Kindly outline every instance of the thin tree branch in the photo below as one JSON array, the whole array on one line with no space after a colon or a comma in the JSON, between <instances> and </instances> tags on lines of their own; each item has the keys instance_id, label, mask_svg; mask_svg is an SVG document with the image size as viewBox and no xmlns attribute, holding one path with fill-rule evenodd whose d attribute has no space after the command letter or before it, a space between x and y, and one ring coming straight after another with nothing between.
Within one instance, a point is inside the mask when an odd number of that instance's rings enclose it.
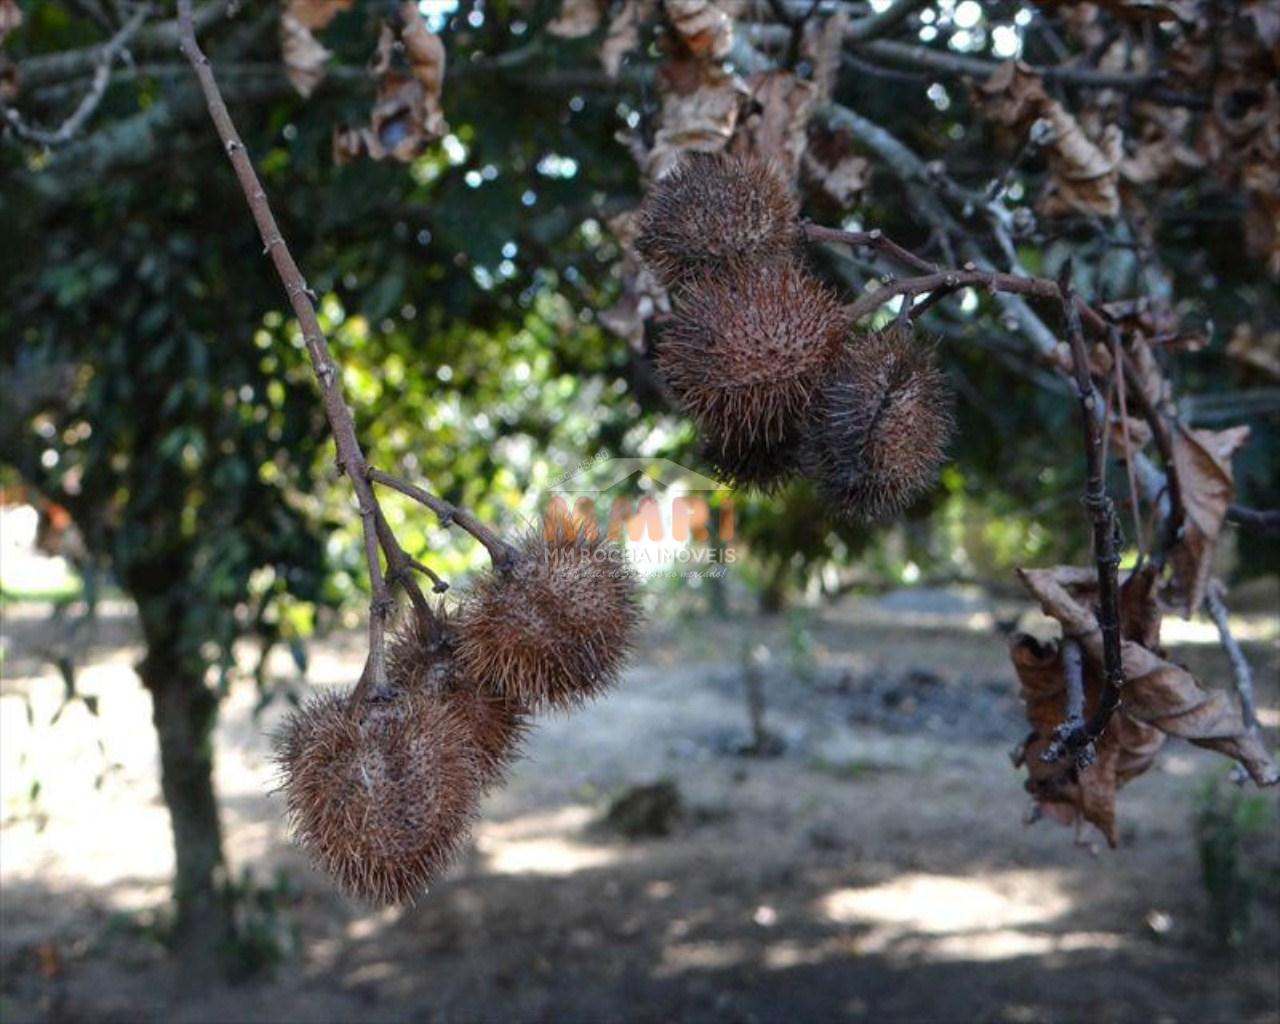
<instances>
[{"instance_id":1,"label":"thin tree branch","mask_svg":"<svg viewBox=\"0 0 1280 1024\"><path fill-rule=\"evenodd\" d=\"M1236 690L1240 698L1243 722L1251 730L1256 730L1259 724L1257 716L1253 688L1253 680L1251 668L1245 655L1230 629L1228 611L1223 599L1223 588L1221 582L1215 579L1208 586L1205 597L1205 607L1217 627L1222 645L1231 663Z\"/></svg>"},{"instance_id":2,"label":"thin tree branch","mask_svg":"<svg viewBox=\"0 0 1280 1024\"><path fill-rule=\"evenodd\" d=\"M1273 532L1280 531L1280 509L1259 510L1233 504L1228 506L1226 520L1238 526L1256 529L1263 532Z\"/></svg>"},{"instance_id":3,"label":"thin tree branch","mask_svg":"<svg viewBox=\"0 0 1280 1024\"><path fill-rule=\"evenodd\" d=\"M339 373L316 315L311 292L283 238L264 191L218 87L210 62L200 49L195 34L191 0L178 0L179 47L194 69L213 124L231 162L265 247L263 252L271 258L299 324L321 393L323 406L335 440L338 469L349 476L359 504L371 590L368 661L352 696L352 707L367 698L384 699L390 695L386 672L385 649L385 626L393 605L378 556L381 515L371 486L364 454L356 437L353 419L344 397Z\"/></svg>"},{"instance_id":4,"label":"thin tree branch","mask_svg":"<svg viewBox=\"0 0 1280 1024\"><path fill-rule=\"evenodd\" d=\"M112 65L143 24L150 12L150 5L143 4L101 49L89 88L75 109L57 129L49 130L28 124L14 107L0 105L0 113L11 131L21 139L51 148L66 144L79 132L100 104L112 77Z\"/></svg>"},{"instance_id":5,"label":"thin tree branch","mask_svg":"<svg viewBox=\"0 0 1280 1024\"><path fill-rule=\"evenodd\" d=\"M1064 720L1058 727L1041 755L1041 761L1048 763L1057 762L1071 750L1070 744L1084 727L1083 653L1079 641L1071 637L1065 637L1061 648L1065 689ZM1087 753L1088 760L1092 761L1092 750ZM1081 759L1077 754L1077 766Z\"/></svg>"},{"instance_id":6,"label":"thin tree branch","mask_svg":"<svg viewBox=\"0 0 1280 1024\"><path fill-rule=\"evenodd\" d=\"M103 50L110 43L104 43L78 49L28 57L17 64L19 79L24 90L30 89L90 72L100 64ZM138 58L160 55L168 56L180 42L178 21L174 19L158 23L140 31L130 46L131 53ZM227 6L225 0L209 0L197 8L193 15L194 31L202 31L226 16Z\"/></svg>"},{"instance_id":7,"label":"thin tree branch","mask_svg":"<svg viewBox=\"0 0 1280 1024\"><path fill-rule=\"evenodd\" d=\"M1098 616L1103 648L1103 684L1097 706L1089 719L1062 739L1065 750L1073 754L1078 768L1086 767L1094 759L1094 743L1103 734L1112 715L1119 706L1124 680L1119 614L1118 555L1119 526L1111 500L1106 492L1105 469L1102 459L1102 435L1096 411L1097 394L1093 385L1077 304L1072 292L1070 278L1071 268L1069 260L1064 266L1059 281L1067 338L1071 350L1077 394L1082 413L1082 430L1086 455L1087 477L1084 500L1093 525L1093 544L1099 591Z\"/></svg>"},{"instance_id":8,"label":"thin tree branch","mask_svg":"<svg viewBox=\"0 0 1280 1024\"><path fill-rule=\"evenodd\" d=\"M896 0L883 10L866 17L850 21L845 30L844 37L846 42L867 43L890 33L917 11L929 4L930 0Z\"/></svg>"},{"instance_id":9,"label":"thin tree branch","mask_svg":"<svg viewBox=\"0 0 1280 1024\"><path fill-rule=\"evenodd\" d=\"M417 501L435 513L443 526L457 525L481 543L487 550L495 568L501 571L509 570L518 556L518 551L468 511L432 494L424 489L378 469L369 468L367 474L370 481L389 487Z\"/></svg>"}]
</instances>

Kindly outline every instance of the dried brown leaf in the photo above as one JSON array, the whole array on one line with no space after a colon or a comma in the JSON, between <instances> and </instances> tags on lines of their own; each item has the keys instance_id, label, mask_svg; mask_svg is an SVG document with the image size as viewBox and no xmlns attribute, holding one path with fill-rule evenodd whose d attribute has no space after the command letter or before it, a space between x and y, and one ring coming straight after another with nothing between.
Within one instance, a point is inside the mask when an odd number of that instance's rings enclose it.
<instances>
[{"instance_id":1,"label":"dried brown leaf","mask_svg":"<svg viewBox=\"0 0 1280 1024\"><path fill-rule=\"evenodd\" d=\"M1180 487L1185 514L1182 534L1170 553L1173 575L1163 597L1186 616L1190 616L1202 603L1210 575L1218 537L1234 492L1231 456L1249 439L1249 426L1240 426L1221 431L1194 430L1179 422L1171 432L1172 455Z\"/></svg>"},{"instance_id":2,"label":"dried brown leaf","mask_svg":"<svg viewBox=\"0 0 1280 1024\"><path fill-rule=\"evenodd\" d=\"M1028 65L1020 61L1010 60L1001 64L977 89L983 114L1006 128L1025 127L1037 118L1046 104L1050 101L1039 75Z\"/></svg>"},{"instance_id":3,"label":"dried brown leaf","mask_svg":"<svg viewBox=\"0 0 1280 1024\"><path fill-rule=\"evenodd\" d=\"M597 0L563 0L559 14L547 26L547 32L556 37L574 39L583 37L594 33L601 23L603 11L602 6Z\"/></svg>"},{"instance_id":4,"label":"dried brown leaf","mask_svg":"<svg viewBox=\"0 0 1280 1024\"><path fill-rule=\"evenodd\" d=\"M446 53L440 38L430 31L415 4L406 2L401 7L403 22L400 38L408 71L393 68L395 34L387 24L383 24L369 70L378 78L378 88L368 127L357 128L341 126L334 129L333 152L335 162L341 164L351 161L363 152L376 161L389 157L405 163L422 154L427 145L443 136L449 130L441 106L441 92L445 75Z\"/></svg>"},{"instance_id":5,"label":"dried brown leaf","mask_svg":"<svg viewBox=\"0 0 1280 1024\"><path fill-rule=\"evenodd\" d=\"M325 76L326 64L332 53L316 39L309 28L286 10L282 12L280 20L280 39L282 59L288 79L301 96L308 98Z\"/></svg>"},{"instance_id":6,"label":"dried brown leaf","mask_svg":"<svg viewBox=\"0 0 1280 1024\"><path fill-rule=\"evenodd\" d=\"M1148 769L1166 738L1160 731L1117 711L1109 728L1097 744L1095 762L1087 770L1075 774L1065 771L1062 762L1048 763L1042 759L1056 729L1065 718L1066 692L1061 645L1056 639L1045 644L1023 633L1013 638L1011 656L1020 684L1027 717L1033 731L1024 744L1022 754L1028 775L1027 787L1041 811L1060 823L1071 825L1084 821L1097 826L1112 847L1117 843L1116 790ZM1097 686L1090 692L1086 678L1086 715L1092 711L1097 701Z\"/></svg>"},{"instance_id":7,"label":"dried brown leaf","mask_svg":"<svg viewBox=\"0 0 1280 1024\"><path fill-rule=\"evenodd\" d=\"M787 178L794 178L807 145L806 128L816 96L816 88L813 83L801 80L789 72L770 71L756 74L748 78L746 110L730 149L738 155L751 156L767 164L784 170Z\"/></svg>"},{"instance_id":8,"label":"dried brown leaf","mask_svg":"<svg viewBox=\"0 0 1280 1024\"><path fill-rule=\"evenodd\" d=\"M1126 578L1121 590L1122 659L1125 679L1121 705L1123 714L1134 721L1229 756L1243 765L1258 785L1270 785L1280 781L1280 775L1263 740L1244 723L1237 701L1226 691L1207 688L1185 668L1167 660L1158 642L1160 611L1154 597L1156 572L1149 567ZM1085 702L1101 691L1103 667L1101 630L1097 618L1097 578L1088 568L1060 567L1041 570L1018 570L1019 578L1041 605L1043 611L1061 624L1064 635L1078 640L1085 655Z\"/></svg>"},{"instance_id":9,"label":"dried brown leaf","mask_svg":"<svg viewBox=\"0 0 1280 1024\"><path fill-rule=\"evenodd\" d=\"M623 6L611 20L601 51L601 62L609 78L616 78L626 57L640 44L640 29L654 14L657 0L625 0Z\"/></svg>"},{"instance_id":10,"label":"dried brown leaf","mask_svg":"<svg viewBox=\"0 0 1280 1024\"><path fill-rule=\"evenodd\" d=\"M288 14L305 27L312 30L321 29L327 26L337 14L351 8L353 0L289 0L286 9Z\"/></svg>"},{"instance_id":11,"label":"dried brown leaf","mask_svg":"<svg viewBox=\"0 0 1280 1024\"><path fill-rule=\"evenodd\" d=\"M801 47L801 56L809 61L813 69L812 81L816 89L815 103L829 102L839 74L844 33L849 21L848 15L841 10L818 24L810 21L806 25Z\"/></svg>"},{"instance_id":12,"label":"dried brown leaf","mask_svg":"<svg viewBox=\"0 0 1280 1024\"><path fill-rule=\"evenodd\" d=\"M1096 141L1061 104L1049 97L1040 78L1031 67L1020 61L1011 61L1002 64L988 80L977 87L976 92L981 108L988 117L1004 127L1025 130L1037 121L1045 122L1050 132L1047 150L1050 175L1045 194L1039 200L1037 208L1045 217L1085 212L1109 218L1119 214L1118 168L1123 156L1123 136L1116 125L1105 125Z\"/></svg>"},{"instance_id":13,"label":"dried brown leaf","mask_svg":"<svg viewBox=\"0 0 1280 1024\"><path fill-rule=\"evenodd\" d=\"M449 130L441 108L441 96L445 74L446 52L441 39L428 28L415 3L405 2L401 8L404 21L401 38L412 75L422 88L419 113L422 130L431 139L439 139Z\"/></svg>"},{"instance_id":14,"label":"dried brown leaf","mask_svg":"<svg viewBox=\"0 0 1280 1024\"><path fill-rule=\"evenodd\" d=\"M1256 333L1250 324L1239 324L1234 330L1226 349L1227 355L1237 361L1258 370L1273 380L1280 381L1280 329L1264 330Z\"/></svg>"},{"instance_id":15,"label":"dried brown leaf","mask_svg":"<svg viewBox=\"0 0 1280 1024\"><path fill-rule=\"evenodd\" d=\"M4 43L5 38L23 24L23 13L15 0L0 0L0 43Z\"/></svg>"},{"instance_id":16,"label":"dried brown leaf","mask_svg":"<svg viewBox=\"0 0 1280 1024\"><path fill-rule=\"evenodd\" d=\"M654 143L647 156L646 170L650 177L658 177L675 164L682 153L692 150L713 152L724 150L737 126L746 89L741 79L714 66L685 60L665 65L659 75L660 89L663 95L661 126L655 134Z\"/></svg>"},{"instance_id":17,"label":"dried brown leaf","mask_svg":"<svg viewBox=\"0 0 1280 1024\"><path fill-rule=\"evenodd\" d=\"M688 51L695 59L712 60L722 60L728 55L733 43L733 20L712 0L664 0L664 9L668 20Z\"/></svg>"},{"instance_id":18,"label":"dried brown leaf","mask_svg":"<svg viewBox=\"0 0 1280 1024\"><path fill-rule=\"evenodd\" d=\"M665 290L645 265L636 252L635 243L639 231L637 210L630 210L617 215L606 222L623 253L620 265L623 286L621 295L614 305L598 314L601 325L627 343L635 352L645 351L645 322L659 312L669 312L670 308Z\"/></svg>"},{"instance_id":19,"label":"dried brown leaf","mask_svg":"<svg viewBox=\"0 0 1280 1024\"><path fill-rule=\"evenodd\" d=\"M3 54L0 54L0 102L10 103L17 97L19 90L19 82L18 65Z\"/></svg>"}]
</instances>

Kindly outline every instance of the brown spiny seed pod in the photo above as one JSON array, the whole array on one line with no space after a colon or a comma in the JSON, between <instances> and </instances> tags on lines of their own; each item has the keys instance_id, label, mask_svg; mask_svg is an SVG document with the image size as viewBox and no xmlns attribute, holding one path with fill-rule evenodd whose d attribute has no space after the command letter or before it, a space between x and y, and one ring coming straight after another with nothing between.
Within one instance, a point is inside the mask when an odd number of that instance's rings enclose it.
<instances>
[{"instance_id":1,"label":"brown spiny seed pod","mask_svg":"<svg viewBox=\"0 0 1280 1024\"><path fill-rule=\"evenodd\" d=\"M529 726L528 711L515 701L478 684L460 672L454 656L455 628L442 604L428 617L412 611L390 637L387 646L388 677L394 687L406 690L422 689L439 696L468 738L483 784L487 788L501 780L508 766L515 758Z\"/></svg>"},{"instance_id":2,"label":"brown spiny seed pod","mask_svg":"<svg viewBox=\"0 0 1280 1024\"><path fill-rule=\"evenodd\" d=\"M730 481L766 484L780 476L791 461L791 449L802 435L810 402L826 372L839 355L850 323L836 295L797 263L785 262L769 266L753 267L701 280L691 288L658 345L656 366L686 412L697 422L713 465Z\"/></svg>"},{"instance_id":3,"label":"brown spiny seed pod","mask_svg":"<svg viewBox=\"0 0 1280 1024\"><path fill-rule=\"evenodd\" d=\"M409 903L445 870L458 851L477 809L482 784L470 737L442 699L423 690L399 691L391 700L371 700L353 708L348 692L318 694L293 713L276 739L276 753L293 836L317 865L330 873L347 893L378 904Z\"/></svg>"},{"instance_id":4,"label":"brown spiny seed pod","mask_svg":"<svg viewBox=\"0 0 1280 1024\"><path fill-rule=\"evenodd\" d=\"M800 238L798 203L783 179L761 161L716 153L688 153L672 170L652 185L641 208L636 248L648 267L670 289L707 274L785 258L798 249Z\"/></svg>"},{"instance_id":5,"label":"brown spiny seed pod","mask_svg":"<svg viewBox=\"0 0 1280 1024\"><path fill-rule=\"evenodd\" d=\"M909 330L895 325L848 348L815 401L810 434L802 456L803 470L841 514L874 522L900 513L932 484L943 461L953 425L951 392L944 375L936 366L932 349L916 343Z\"/></svg>"},{"instance_id":6,"label":"brown spiny seed pod","mask_svg":"<svg viewBox=\"0 0 1280 1024\"><path fill-rule=\"evenodd\" d=\"M457 717L468 736L484 788L488 788L503 781L508 767L520 755L520 747L530 727L530 716L525 707L516 700L469 682L460 682L448 693L447 702L451 714Z\"/></svg>"},{"instance_id":7,"label":"brown spiny seed pod","mask_svg":"<svg viewBox=\"0 0 1280 1024\"><path fill-rule=\"evenodd\" d=\"M559 517L525 538L513 566L505 572L493 571L478 578L465 593L457 627L456 657L462 674L498 694L531 708L571 708L603 691L615 681L625 661L639 618L636 577L617 549L583 524Z\"/></svg>"},{"instance_id":8,"label":"brown spiny seed pod","mask_svg":"<svg viewBox=\"0 0 1280 1024\"><path fill-rule=\"evenodd\" d=\"M754 488L766 494L775 492L797 473L797 457L796 444L789 442L784 444L769 446L762 444L742 444L738 438L731 436L716 439L704 434L699 450L702 458L708 465L716 478L734 488Z\"/></svg>"}]
</instances>

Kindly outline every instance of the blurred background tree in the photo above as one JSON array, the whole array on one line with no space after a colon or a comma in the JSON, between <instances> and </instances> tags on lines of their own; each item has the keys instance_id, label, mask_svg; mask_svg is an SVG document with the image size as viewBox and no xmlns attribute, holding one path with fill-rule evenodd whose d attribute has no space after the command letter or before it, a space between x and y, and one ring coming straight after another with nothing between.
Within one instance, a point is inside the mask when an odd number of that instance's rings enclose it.
<instances>
[{"instance_id":1,"label":"blurred background tree","mask_svg":"<svg viewBox=\"0 0 1280 1024\"><path fill-rule=\"evenodd\" d=\"M232 937L209 740L219 698L237 677L236 643L289 644L304 667L306 637L357 603L365 586L349 494L338 479L300 341L176 43L171 11L105 0L0 0L5 34L0 89L7 127L0 149L0 371L3 375L0 457L8 478L72 514L83 571L105 573L137 606L147 653L137 669L152 696L176 852L177 941L201 956ZM426 1L419 6L446 44L445 135L409 162L334 159L334 127L366 122L377 81L364 67L396 3L339 4L322 34L327 74L304 100L280 61L280 4L212 2L197 9L203 37L294 253L317 293L371 461L429 480L435 491L510 526L531 513L537 488L596 451L699 462L691 428L672 411L652 372L645 328L625 342L629 280L609 218L635 205L642 182L625 140L651 141L662 101L653 71L673 45L655 5ZM806 487L739 502L739 523L763 606L776 611L797 588L816 592L921 579L1002 581L1015 561L1068 559L1087 543L1078 503L1084 463L1060 454L1077 427L1065 383L1038 366L1020 325L994 298L971 291L931 309L924 321L960 394L958 436L942 484L898 525L883 531L827 523ZM1249 223L1239 185L1202 172L1149 190L1150 224L1102 224L1088 215L1018 236L1016 255L1030 271L1050 273L1071 255L1094 294L1174 296L1173 315L1208 344L1161 352L1191 424L1250 423L1255 437L1236 465L1243 504L1280 504L1276 292L1264 258L1242 258ZM831 98L908 145L921 161L980 193L998 181L1010 209L1028 211L1048 170L1044 153L1005 150L954 61L1006 59L1094 68L1109 44L1162 46L1156 24L1118 11L1076 32L1071 13L1025 3L776 3L734 11L785 42L805 33L798 15L895 16L876 30L886 44L923 43L923 57L847 48ZM945 186L904 176L873 145L813 130L810 146L837 144L865 162L864 181L841 197L808 180L805 209L821 222L879 228L910 245L948 251L920 198ZM601 38L625 11L645 30L616 78L600 69ZM412 554L440 538L415 508L392 505L393 525ZM830 278L858 288L882 271L868 259L823 256ZM1276 565L1275 541L1242 535L1242 575ZM31 126L65 124L104 67L100 100L64 139ZM444 569L464 572L476 553L455 539L442 557ZM1217 96L1209 79L1185 107L1197 117ZM586 32L548 33L549 22L578 12ZM1064 78L1054 89L1070 103L1096 94ZM1126 92L1118 103L1125 119L1142 98ZM95 47L123 37L109 64Z\"/></svg>"}]
</instances>

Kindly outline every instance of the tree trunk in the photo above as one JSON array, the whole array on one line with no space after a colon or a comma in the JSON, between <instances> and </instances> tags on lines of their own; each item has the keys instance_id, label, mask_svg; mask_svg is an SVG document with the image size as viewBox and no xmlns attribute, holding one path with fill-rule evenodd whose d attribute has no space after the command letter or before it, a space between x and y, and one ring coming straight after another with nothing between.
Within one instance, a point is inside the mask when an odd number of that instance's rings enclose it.
<instances>
[{"instance_id":1,"label":"tree trunk","mask_svg":"<svg viewBox=\"0 0 1280 1024\"><path fill-rule=\"evenodd\" d=\"M758 597L759 609L762 614L770 615L779 614L786 609L787 603L789 576L789 563L784 559L778 559L773 565L763 588Z\"/></svg>"},{"instance_id":2,"label":"tree trunk","mask_svg":"<svg viewBox=\"0 0 1280 1024\"><path fill-rule=\"evenodd\" d=\"M139 603L148 652L137 669L153 701L153 720L159 740L162 791L171 820L176 866L174 885L176 916L173 938L175 950L188 962L198 977L216 970L219 956L233 935L232 905L226 883L218 809L213 780L213 731L217 715L217 699L204 684L202 666L181 655L175 631L164 620L169 617Z\"/></svg>"}]
</instances>

